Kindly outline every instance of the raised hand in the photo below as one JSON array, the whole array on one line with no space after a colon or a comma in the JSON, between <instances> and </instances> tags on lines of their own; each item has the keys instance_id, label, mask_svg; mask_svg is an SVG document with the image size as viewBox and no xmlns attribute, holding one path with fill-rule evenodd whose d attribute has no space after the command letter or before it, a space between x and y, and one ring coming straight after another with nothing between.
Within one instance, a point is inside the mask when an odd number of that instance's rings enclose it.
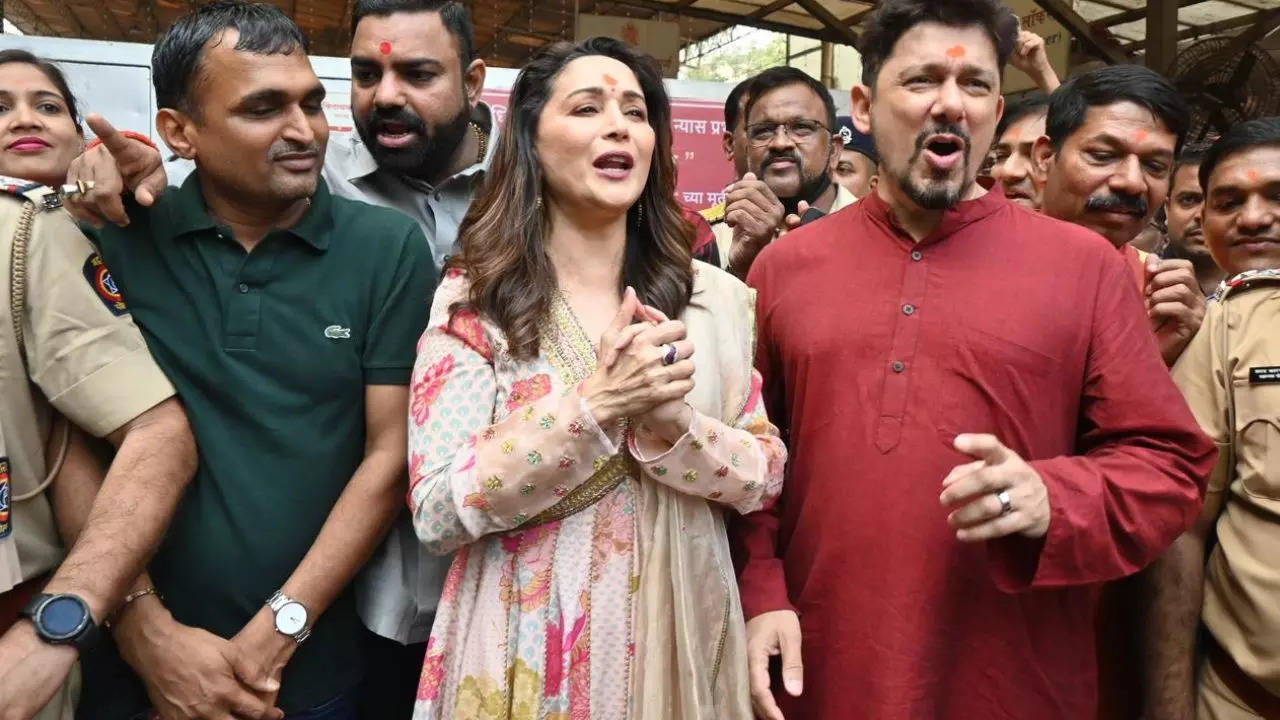
<instances>
[{"instance_id":1,"label":"raised hand","mask_svg":"<svg viewBox=\"0 0 1280 720\"><path fill-rule=\"evenodd\" d=\"M142 206L150 206L168 185L160 152L144 143L125 137L102 116L90 113L85 121L102 142L73 160L67 174L67 182L92 181L94 186L86 193L69 197L65 207L79 220L101 228L107 222L122 226L128 225L129 219L121 198L125 191L133 192L135 200Z\"/></svg>"},{"instance_id":2,"label":"raised hand","mask_svg":"<svg viewBox=\"0 0 1280 720\"><path fill-rule=\"evenodd\" d=\"M1179 259L1162 260L1152 255L1147 261L1146 272L1148 280L1145 290L1147 311L1163 358L1167 366L1172 366L1199 330L1204 318L1206 301L1190 261Z\"/></svg>"}]
</instances>

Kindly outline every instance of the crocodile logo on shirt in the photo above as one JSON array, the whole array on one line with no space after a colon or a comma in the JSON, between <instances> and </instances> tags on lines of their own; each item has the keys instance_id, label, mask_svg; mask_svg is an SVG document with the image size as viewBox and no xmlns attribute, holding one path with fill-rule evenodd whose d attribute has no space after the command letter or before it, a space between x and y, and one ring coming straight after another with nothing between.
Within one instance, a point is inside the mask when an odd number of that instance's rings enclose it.
<instances>
[{"instance_id":1,"label":"crocodile logo on shirt","mask_svg":"<svg viewBox=\"0 0 1280 720\"><path fill-rule=\"evenodd\" d=\"M351 330L337 325L332 325L325 328L324 333L324 337L331 339L350 339L351 335Z\"/></svg>"}]
</instances>

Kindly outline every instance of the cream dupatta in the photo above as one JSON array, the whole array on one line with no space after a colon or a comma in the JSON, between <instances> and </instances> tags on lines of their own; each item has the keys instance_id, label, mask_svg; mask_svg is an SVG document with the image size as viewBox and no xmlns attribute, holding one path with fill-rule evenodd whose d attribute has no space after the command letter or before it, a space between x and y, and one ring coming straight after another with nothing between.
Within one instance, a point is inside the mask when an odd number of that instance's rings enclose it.
<instances>
[{"instance_id":1,"label":"cream dupatta","mask_svg":"<svg viewBox=\"0 0 1280 720\"><path fill-rule=\"evenodd\" d=\"M641 478L625 444L618 455L578 489L528 524L533 525L563 517L589 506L628 477L637 478L639 576L637 580L634 623L635 654L631 716L637 720L749 720L751 716L744 621L729 551L722 509L702 498L686 495L656 481ZM695 261L694 295L682 318L695 348L695 390L686 398L698 413L732 426L744 410L751 392L755 337L754 292L721 270ZM595 351L563 299L557 296L542 335L541 349L572 387L595 370Z\"/></svg>"}]
</instances>

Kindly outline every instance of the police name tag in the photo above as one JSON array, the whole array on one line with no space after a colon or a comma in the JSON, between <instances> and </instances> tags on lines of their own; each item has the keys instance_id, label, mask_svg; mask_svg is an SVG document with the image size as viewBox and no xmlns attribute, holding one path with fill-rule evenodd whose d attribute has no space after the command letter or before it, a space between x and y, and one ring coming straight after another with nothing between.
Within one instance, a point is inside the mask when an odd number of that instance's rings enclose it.
<instances>
[{"instance_id":1,"label":"police name tag","mask_svg":"<svg viewBox=\"0 0 1280 720\"><path fill-rule=\"evenodd\" d=\"M1268 366L1266 367L1254 367L1249 369L1249 381L1251 385L1260 384L1275 384L1280 383L1280 366Z\"/></svg>"}]
</instances>

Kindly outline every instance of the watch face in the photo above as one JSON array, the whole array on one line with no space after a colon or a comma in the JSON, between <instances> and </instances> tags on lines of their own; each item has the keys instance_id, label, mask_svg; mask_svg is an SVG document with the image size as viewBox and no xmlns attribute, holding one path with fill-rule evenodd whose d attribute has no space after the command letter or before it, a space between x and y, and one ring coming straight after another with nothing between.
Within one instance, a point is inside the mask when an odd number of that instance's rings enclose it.
<instances>
[{"instance_id":1,"label":"watch face","mask_svg":"<svg viewBox=\"0 0 1280 720\"><path fill-rule=\"evenodd\" d=\"M281 607L275 616L276 627L279 632L288 635L294 635L300 632L305 628L307 621L307 611L300 603L290 602Z\"/></svg>"},{"instance_id":2,"label":"watch face","mask_svg":"<svg viewBox=\"0 0 1280 720\"><path fill-rule=\"evenodd\" d=\"M39 612L39 624L52 639L63 639L72 637L84 624L87 614L87 609L79 599L66 596L56 596L47 602Z\"/></svg>"}]
</instances>

